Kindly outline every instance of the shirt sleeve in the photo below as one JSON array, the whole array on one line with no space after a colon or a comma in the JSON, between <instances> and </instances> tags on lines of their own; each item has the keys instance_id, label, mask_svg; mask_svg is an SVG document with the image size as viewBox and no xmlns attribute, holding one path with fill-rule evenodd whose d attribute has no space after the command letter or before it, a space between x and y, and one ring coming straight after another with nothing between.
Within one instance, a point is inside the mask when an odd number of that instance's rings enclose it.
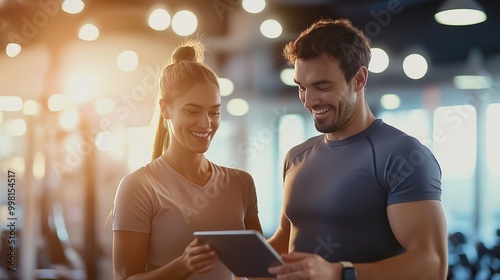
<instances>
[{"instance_id":1,"label":"shirt sleeve","mask_svg":"<svg viewBox=\"0 0 500 280\"><path fill-rule=\"evenodd\" d=\"M257 198L254 181L252 177L249 173L240 170L238 175L243 182L244 187L246 208L245 219L254 217L258 215L258 207Z\"/></svg>"},{"instance_id":2,"label":"shirt sleeve","mask_svg":"<svg viewBox=\"0 0 500 280\"><path fill-rule=\"evenodd\" d=\"M153 202L151 198L150 189L144 182L144 176L146 175L138 170L124 177L120 182L117 189L114 202L113 211L113 230L118 230L131 231L145 233L149 233L153 214Z\"/></svg>"},{"instance_id":3,"label":"shirt sleeve","mask_svg":"<svg viewBox=\"0 0 500 280\"><path fill-rule=\"evenodd\" d=\"M430 150L415 139L411 137L405 138L405 140L411 139L408 141L401 141L400 144L395 146L387 158L385 173L384 175L385 183L388 187L388 205L397 203L424 200L440 200L442 192L441 187L441 169L436 159Z\"/></svg>"}]
</instances>

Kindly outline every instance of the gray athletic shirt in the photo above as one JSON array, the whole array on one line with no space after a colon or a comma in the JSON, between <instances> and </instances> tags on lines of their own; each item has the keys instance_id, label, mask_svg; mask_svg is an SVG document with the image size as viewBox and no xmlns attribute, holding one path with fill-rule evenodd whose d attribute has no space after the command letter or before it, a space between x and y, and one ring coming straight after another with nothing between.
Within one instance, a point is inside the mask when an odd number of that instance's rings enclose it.
<instances>
[{"instance_id":1,"label":"gray athletic shirt","mask_svg":"<svg viewBox=\"0 0 500 280\"><path fill-rule=\"evenodd\" d=\"M181 255L186 247L193 239L193 232L199 230L236 230L245 229L244 223L245 219L257 216L258 212L256 195L253 178L246 172L238 169L224 167L211 163L212 175L203 187L189 181L173 169L163 157L159 157L154 161L124 177L119 184L115 197L113 215L113 230L120 230L146 233L150 235L148 265L148 271L170 262ZM220 261L213 272L208 274L191 276L187 279L221 280L233 279L232 274Z\"/></svg>"},{"instance_id":2,"label":"gray athletic shirt","mask_svg":"<svg viewBox=\"0 0 500 280\"><path fill-rule=\"evenodd\" d=\"M400 254L405 251L394 236L389 225L387 214L387 207L392 204L422 200L441 200L441 171L437 161L431 152L416 139L395 128L384 123L381 119L377 119L365 130L342 141L328 141L325 135L316 136L291 149L285 158L284 173L284 196L285 214L291 223L290 251L316 253L329 261L373 262Z\"/></svg>"}]
</instances>

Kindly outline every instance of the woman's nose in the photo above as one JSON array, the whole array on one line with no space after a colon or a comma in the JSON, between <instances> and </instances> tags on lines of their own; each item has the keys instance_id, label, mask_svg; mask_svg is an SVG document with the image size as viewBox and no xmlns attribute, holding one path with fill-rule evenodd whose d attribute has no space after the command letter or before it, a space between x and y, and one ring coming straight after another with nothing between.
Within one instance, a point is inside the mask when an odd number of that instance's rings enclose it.
<instances>
[{"instance_id":1,"label":"woman's nose","mask_svg":"<svg viewBox=\"0 0 500 280\"><path fill-rule=\"evenodd\" d=\"M211 120L209 115L204 115L206 114L202 115L198 121L198 125L203 128L210 128L211 126Z\"/></svg>"}]
</instances>

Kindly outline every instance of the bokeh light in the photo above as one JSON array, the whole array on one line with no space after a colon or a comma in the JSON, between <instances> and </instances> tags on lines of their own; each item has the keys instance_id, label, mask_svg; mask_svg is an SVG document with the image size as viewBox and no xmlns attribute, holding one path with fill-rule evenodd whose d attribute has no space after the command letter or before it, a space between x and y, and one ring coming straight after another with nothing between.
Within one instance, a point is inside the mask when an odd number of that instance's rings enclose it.
<instances>
[{"instance_id":1,"label":"bokeh light","mask_svg":"<svg viewBox=\"0 0 500 280\"><path fill-rule=\"evenodd\" d=\"M6 47L6 52L7 56L12 58L15 57L20 54L20 53L22 49L21 45L20 45L16 43L8 43Z\"/></svg>"},{"instance_id":2,"label":"bokeh light","mask_svg":"<svg viewBox=\"0 0 500 280\"><path fill-rule=\"evenodd\" d=\"M127 50L120 53L117 58L117 65L119 69L125 72L131 72L133 71L137 68L138 64L138 56L135 51L129 50Z\"/></svg>"},{"instance_id":3,"label":"bokeh light","mask_svg":"<svg viewBox=\"0 0 500 280\"><path fill-rule=\"evenodd\" d=\"M265 8L266 7L266 3L265 0L243 0L242 2L242 6L244 10L250 13L258 13L262 12Z\"/></svg>"},{"instance_id":4,"label":"bokeh light","mask_svg":"<svg viewBox=\"0 0 500 280\"><path fill-rule=\"evenodd\" d=\"M276 38L280 36L282 34L283 30L281 24L277 21L272 19L268 19L263 22L260 26L260 31L265 37L270 38Z\"/></svg>"},{"instance_id":5,"label":"bokeh light","mask_svg":"<svg viewBox=\"0 0 500 280\"><path fill-rule=\"evenodd\" d=\"M81 40L88 41L92 41L96 40L99 36L100 32L98 28L94 25L90 23L86 23L80 27L78 34L78 36Z\"/></svg>"},{"instance_id":6,"label":"bokeh light","mask_svg":"<svg viewBox=\"0 0 500 280\"><path fill-rule=\"evenodd\" d=\"M383 49L379 48L372 48L371 51L372 57L369 65L368 70L373 73L380 73L386 70L389 64L389 57L385 51Z\"/></svg>"},{"instance_id":7,"label":"bokeh light","mask_svg":"<svg viewBox=\"0 0 500 280\"><path fill-rule=\"evenodd\" d=\"M428 65L426 60L422 55L418 54L410 54L404 59L403 64L403 69L405 74L410 78L415 80L420 79L426 75L428 69Z\"/></svg>"},{"instance_id":8,"label":"bokeh light","mask_svg":"<svg viewBox=\"0 0 500 280\"><path fill-rule=\"evenodd\" d=\"M188 36L194 33L197 28L198 22L196 17L194 13L191 12L186 10L183 10L178 12L173 16L172 21L172 28L176 34L180 35L181 36Z\"/></svg>"},{"instance_id":9,"label":"bokeh light","mask_svg":"<svg viewBox=\"0 0 500 280\"><path fill-rule=\"evenodd\" d=\"M167 10L166 10L162 8L157 8L151 12L148 18L148 24L153 30L160 31L166 30L170 25L171 21L171 19L170 15Z\"/></svg>"},{"instance_id":10,"label":"bokeh light","mask_svg":"<svg viewBox=\"0 0 500 280\"><path fill-rule=\"evenodd\" d=\"M246 115L249 110L249 106L248 102L242 99L237 98L230 100L227 104L227 110L231 115L236 116L242 116Z\"/></svg>"}]
</instances>

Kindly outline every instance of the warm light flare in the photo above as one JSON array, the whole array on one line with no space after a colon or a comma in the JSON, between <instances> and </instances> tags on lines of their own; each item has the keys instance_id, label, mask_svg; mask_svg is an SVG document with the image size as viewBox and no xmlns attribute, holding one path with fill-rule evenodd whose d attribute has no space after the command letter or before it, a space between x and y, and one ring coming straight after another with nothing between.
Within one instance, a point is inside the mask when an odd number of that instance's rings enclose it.
<instances>
[{"instance_id":1,"label":"warm light flare","mask_svg":"<svg viewBox=\"0 0 500 280\"><path fill-rule=\"evenodd\" d=\"M22 110L25 115L37 115L40 111L40 106L37 101L33 100L28 100L24 102L23 108Z\"/></svg>"},{"instance_id":2,"label":"warm light flare","mask_svg":"<svg viewBox=\"0 0 500 280\"><path fill-rule=\"evenodd\" d=\"M56 112L64 110L70 103L69 97L67 95L63 94L54 94L49 97L48 102L48 109L51 111Z\"/></svg>"},{"instance_id":3,"label":"warm light flare","mask_svg":"<svg viewBox=\"0 0 500 280\"><path fill-rule=\"evenodd\" d=\"M74 101L80 103L84 103L89 101L93 99L99 91L101 87L99 84L98 75L98 69L85 69L83 66L78 68L73 68L72 70L65 73L66 77L64 77L63 82L63 87L62 92L69 96Z\"/></svg>"},{"instance_id":4,"label":"warm light flare","mask_svg":"<svg viewBox=\"0 0 500 280\"><path fill-rule=\"evenodd\" d=\"M22 136L26 134L27 128L26 122L22 119L7 119L9 120L4 120L3 124L6 135L13 137L17 137Z\"/></svg>"},{"instance_id":5,"label":"warm light flare","mask_svg":"<svg viewBox=\"0 0 500 280\"><path fill-rule=\"evenodd\" d=\"M21 45L20 45L16 43L8 43L6 47L6 52L7 56L12 58L15 57L20 54L20 53L22 49Z\"/></svg>"},{"instance_id":6,"label":"warm light flare","mask_svg":"<svg viewBox=\"0 0 500 280\"><path fill-rule=\"evenodd\" d=\"M65 131L74 131L78 129L80 122L80 115L78 110L74 107L70 107L62 111L59 115L58 122L61 128Z\"/></svg>"},{"instance_id":7,"label":"warm light flare","mask_svg":"<svg viewBox=\"0 0 500 280\"><path fill-rule=\"evenodd\" d=\"M177 34L181 36L188 36L194 33L197 27L198 23L197 18L194 13L191 12L186 10L183 10L178 12L173 16L172 23L172 28L176 34Z\"/></svg>"},{"instance_id":8,"label":"warm light flare","mask_svg":"<svg viewBox=\"0 0 500 280\"><path fill-rule=\"evenodd\" d=\"M138 57L137 53L131 50L127 50L120 53L117 58L117 65L119 69L125 72L131 72L135 70L137 68L138 64Z\"/></svg>"},{"instance_id":9,"label":"warm light flare","mask_svg":"<svg viewBox=\"0 0 500 280\"><path fill-rule=\"evenodd\" d=\"M17 96L0 96L0 111L4 111L17 112L22 110L23 106L23 101L21 97Z\"/></svg>"},{"instance_id":10,"label":"warm light flare","mask_svg":"<svg viewBox=\"0 0 500 280\"><path fill-rule=\"evenodd\" d=\"M6 158L1 161L2 166L2 170L10 170L15 171L16 175L21 179L25 172L25 161L23 157L21 156L11 156L13 157Z\"/></svg>"},{"instance_id":11,"label":"warm light flare","mask_svg":"<svg viewBox=\"0 0 500 280\"><path fill-rule=\"evenodd\" d=\"M270 19L263 21L260 27L261 32L265 37L273 39L278 37L282 34L283 30L281 25L278 21L271 19Z\"/></svg>"},{"instance_id":12,"label":"warm light flare","mask_svg":"<svg viewBox=\"0 0 500 280\"><path fill-rule=\"evenodd\" d=\"M265 0L243 0L242 2L242 6L244 9L246 11L250 13L259 13L263 11L266 6L266 4Z\"/></svg>"},{"instance_id":13,"label":"warm light flare","mask_svg":"<svg viewBox=\"0 0 500 280\"><path fill-rule=\"evenodd\" d=\"M33 164L33 175L35 179L42 179L45 175L46 170L45 168L46 162L44 154L40 152L39 152L34 155Z\"/></svg>"},{"instance_id":14,"label":"warm light flare","mask_svg":"<svg viewBox=\"0 0 500 280\"><path fill-rule=\"evenodd\" d=\"M166 10L162 8L158 8L151 12L148 18L148 24L153 30L162 31L167 29L170 25L171 19L170 14Z\"/></svg>"},{"instance_id":15,"label":"warm light flare","mask_svg":"<svg viewBox=\"0 0 500 280\"><path fill-rule=\"evenodd\" d=\"M85 6L84 2L80 0L65 0L62 4L62 10L70 14L77 14L83 11L83 10Z\"/></svg>"},{"instance_id":16,"label":"warm light flare","mask_svg":"<svg viewBox=\"0 0 500 280\"><path fill-rule=\"evenodd\" d=\"M81 26L78 33L78 37L82 40L87 41L92 41L96 40L99 36L100 32L98 28L95 25L88 23Z\"/></svg>"}]
</instances>

